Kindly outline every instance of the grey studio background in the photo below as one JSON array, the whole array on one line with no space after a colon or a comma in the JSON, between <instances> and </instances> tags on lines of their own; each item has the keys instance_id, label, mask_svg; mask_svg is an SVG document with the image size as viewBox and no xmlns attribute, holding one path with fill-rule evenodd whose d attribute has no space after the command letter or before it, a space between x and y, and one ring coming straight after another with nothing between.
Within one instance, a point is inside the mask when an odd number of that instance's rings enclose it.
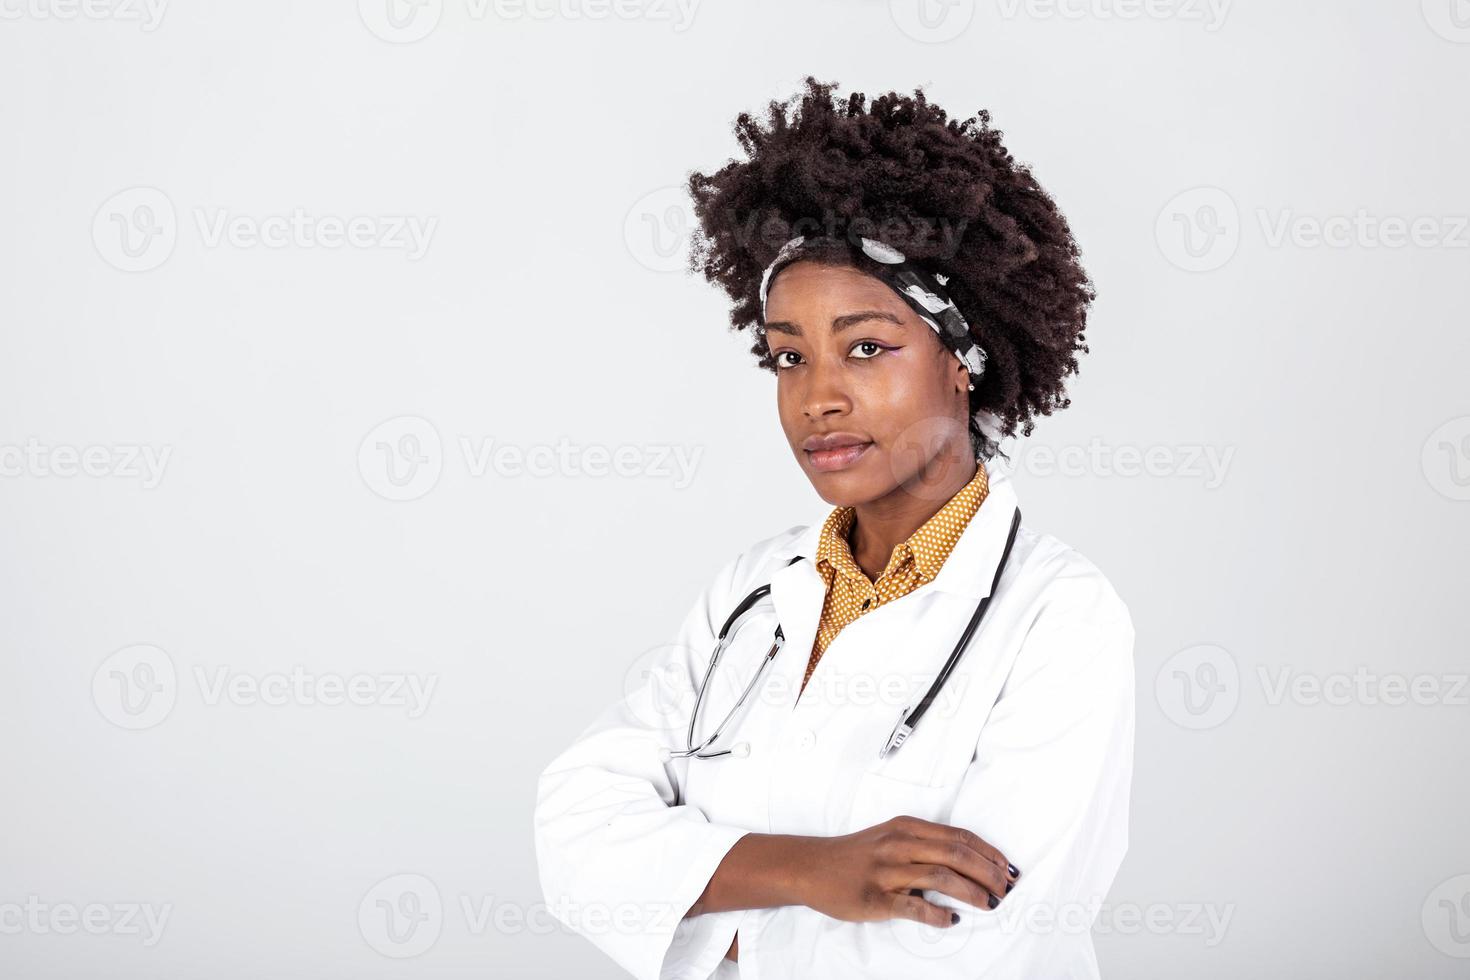
<instances>
[{"instance_id":1,"label":"grey studio background","mask_svg":"<svg viewBox=\"0 0 1470 980\"><path fill-rule=\"evenodd\" d=\"M616 966L545 915L529 834L536 775L670 636L712 572L748 544L806 520L820 503L784 445L769 376L755 370L716 290L681 271L689 221L681 184L735 155L734 115L795 93L805 73L871 94L919 86L956 116L984 108L1068 215L1099 293L1071 406L1009 449L1028 520L1096 561L1129 604L1137 629L1138 711L1131 850L1095 929L1104 977L1464 977L1470 969L1470 699L1463 610L1470 525L1470 386L1466 385L1470 12L1463 2L1038 1L466 0L212 3L154 0L0 0L0 250L0 975L15 977L619 977Z\"/></svg>"}]
</instances>

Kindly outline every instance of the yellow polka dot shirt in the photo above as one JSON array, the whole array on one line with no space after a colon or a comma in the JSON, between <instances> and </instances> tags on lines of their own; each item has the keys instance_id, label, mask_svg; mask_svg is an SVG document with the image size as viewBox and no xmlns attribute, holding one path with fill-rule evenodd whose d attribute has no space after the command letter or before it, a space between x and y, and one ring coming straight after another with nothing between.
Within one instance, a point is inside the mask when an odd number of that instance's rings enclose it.
<instances>
[{"instance_id":1,"label":"yellow polka dot shirt","mask_svg":"<svg viewBox=\"0 0 1470 980\"><path fill-rule=\"evenodd\" d=\"M895 546L886 567L876 582L871 582L853 557L848 540L855 518L854 507L836 507L823 524L817 549L816 566L825 581L827 589L818 629L802 684L803 691L821 657L841 630L860 616L905 595L934 578L988 493L988 479L983 462L974 477L906 540Z\"/></svg>"}]
</instances>

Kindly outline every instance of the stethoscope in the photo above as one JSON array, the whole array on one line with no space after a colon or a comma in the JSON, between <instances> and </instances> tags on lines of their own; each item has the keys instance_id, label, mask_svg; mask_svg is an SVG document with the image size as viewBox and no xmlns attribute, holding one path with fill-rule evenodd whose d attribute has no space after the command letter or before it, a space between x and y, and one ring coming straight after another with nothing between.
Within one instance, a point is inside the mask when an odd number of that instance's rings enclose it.
<instances>
[{"instance_id":1,"label":"stethoscope","mask_svg":"<svg viewBox=\"0 0 1470 980\"><path fill-rule=\"evenodd\" d=\"M749 754L749 744L742 742L732 747L716 751L708 751L740 709L784 644L785 636L779 623L775 628L773 642L757 666L755 673L725 717L707 738L695 746L694 737L700 708L711 678L722 656L737 621L772 590L768 583L755 589L735 607L719 632L714 651L698 688L686 735L686 748L682 750L663 750L663 759L692 757L702 759L711 759L729 755L743 757ZM904 709L879 754L880 759L899 748L913 732L931 704L935 701L983 618L1009 558L1021 519L1020 509L1015 508L1008 535L989 593L981 599L944 665L922 698ZM787 561L788 566L804 557L799 555Z\"/></svg>"}]
</instances>

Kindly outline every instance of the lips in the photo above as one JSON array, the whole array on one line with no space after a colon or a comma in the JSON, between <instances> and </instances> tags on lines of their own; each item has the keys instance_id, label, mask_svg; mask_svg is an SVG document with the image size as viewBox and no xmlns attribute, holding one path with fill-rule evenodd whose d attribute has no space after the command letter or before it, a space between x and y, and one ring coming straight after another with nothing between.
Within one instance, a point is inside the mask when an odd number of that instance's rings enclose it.
<instances>
[{"instance_id":1,"label":"lips","mask_svg":"<svg viewBox=\"0 0 1470 980\"><path fill-rule=\"evenodd\" d=\"M808 451L827 450L866 444L872 441L858 434L846 432L831 432L807 437L802 444L802 448Z\"/></svg>"},{"instance_id":2,"label":"lips","mask_svg":"<svg viewBox=\"0 0 1470 980\"><path fill-rule=\"evenodd\" d=\"M857 434L839 432L812 436L803 441L803 449L807 454L813 468L825 472L840 470L852 466L871 448L872 442Z\"/></svg>"}]
</instances>

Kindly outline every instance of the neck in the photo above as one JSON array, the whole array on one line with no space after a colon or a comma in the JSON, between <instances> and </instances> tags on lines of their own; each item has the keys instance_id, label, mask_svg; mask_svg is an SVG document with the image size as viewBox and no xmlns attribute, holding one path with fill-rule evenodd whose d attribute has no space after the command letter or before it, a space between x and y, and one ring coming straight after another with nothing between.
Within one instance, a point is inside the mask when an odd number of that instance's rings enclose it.
<instances>
[{"instance_id":1,"label":"neck","mask_svg":"<svg viewBox=\"0 0 1470 980\"><path fill-rule=\"evenodd\" d=\"M969 452L958 455L941 455L933 460L910 480L883 497L867 503L854 505L855 517L849 543L854 559L869 579L875 581L885 569L895 547L913 534L976 476L979 464Z\"/></svg>"}]
</instances>

